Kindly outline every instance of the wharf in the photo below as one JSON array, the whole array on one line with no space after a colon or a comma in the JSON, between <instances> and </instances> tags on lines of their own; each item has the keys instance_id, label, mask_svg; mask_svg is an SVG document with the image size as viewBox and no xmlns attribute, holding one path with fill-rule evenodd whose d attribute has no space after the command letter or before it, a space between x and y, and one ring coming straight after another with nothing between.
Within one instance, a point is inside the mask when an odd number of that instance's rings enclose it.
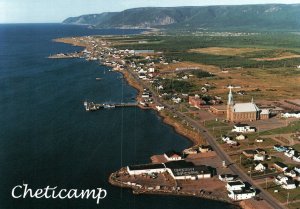
<instances>
[{"instance_id":1,"label":"wharf","mask_svg":"<svg viewBox=\"0 0 300 209\"><path fill-rule=\"evenodd\" d=\"M98 104L93 102L89 102L85 101L84 104L84 108L85 106L86 111L94 111L104 108L104 109L108 109L124 107L134 107L138 106L138 104L137 102L131 103L110 103Z\"/></svg>"}]
</instances>

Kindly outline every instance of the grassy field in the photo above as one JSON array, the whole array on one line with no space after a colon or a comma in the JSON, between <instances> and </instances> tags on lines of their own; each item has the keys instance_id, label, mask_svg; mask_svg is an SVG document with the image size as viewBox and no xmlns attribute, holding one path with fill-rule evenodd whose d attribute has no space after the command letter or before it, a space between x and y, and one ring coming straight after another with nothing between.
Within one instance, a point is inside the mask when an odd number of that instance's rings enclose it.
<instances>
[{"instance_id":1,"label":"grassy field","mask_svg":"<svg viewBox=\"0 0 300 209\"><path fill-rule=\"evenodd\" d=\"M279 134L294 133L300 130L300 121L296 121L291 123L286 127L279 128L277 129L273 129L268 131L260 132L260 135L264 135Z\"/></svg>"},{"instance_id":2,"label":"grassy field","mask_svg":"<svg viewBox=\"0 0 300 209\"><path fill-rule=\"evenodd\" d=\"M203 71L206 71L215 75L214 77L199 77L195 76L187 81L193 86L199 87L208 82L213 83L215 88L209 90L209 94L221 96L225 99L229 90L225 88L228 84L239 86L245 91L245 95L234 95L236 101L250 101L253 96L255 100L262 100L285 99L300 97L300 69L295 68L300 64L300 46L300 35L289 33L258 33L253 35L243 36L212 36L208 35L202 36L172 34L174 35L140 35L109 37L105 37L108 41L112 41L117 48L124 49L151 49L164 54L157 54L156 56L163 56L169 64L167 65L156 65L161 72L173 70L184 67L197 67ZM186 88L192 91L187 93L201 93L198 88ZM179 60L180 62L173 63L172 60Z\"/></svg>"},{"instance_id":3,"label":"grassy field","mask_svg":"<svg viewBox=\"0 0 300 209\"><path fill-rule=\"evenodd\" d=\"M268 192L282 203L286 203L288 198L288 192L289 194L289 203L288 208L290 208L294 209L299 208L299 202L296 204L295 202L294 204L291 202L300 200L300 189L299 187L295 189L291 190L288 190L284 189L272 182L269 182L268 184L268 188L266 189ZM260 185L264 188L266 188L266 184L264 183ZM276 192L275 194L274 190L278 190L277 194Z\"/></svg>"}]
</instances>

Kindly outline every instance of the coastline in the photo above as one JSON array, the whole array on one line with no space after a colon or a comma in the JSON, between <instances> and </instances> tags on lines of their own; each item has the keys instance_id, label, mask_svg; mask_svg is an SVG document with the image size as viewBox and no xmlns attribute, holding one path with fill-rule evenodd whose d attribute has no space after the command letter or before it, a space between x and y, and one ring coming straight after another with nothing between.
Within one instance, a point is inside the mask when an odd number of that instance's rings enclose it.
<instances>
[{"instance_id":1,"label":"coastline","mask_svg":"<svg viewBox=\"0 0 300 209\"><path fill-rule=\"evenodd\" d=\"M200 133L189 129L183 124L176 121L174 117L170 116L166 111L157 111L154 105L149 105L149 107L145 107L139 104L138 107L142 109L151 109L155 110L162 119L164 123L171 126L175 132L185 137L192 142L191 148L195 146L199 146L201 144L208 144L203 138ZM235 203L227 199L220 198L209 195L196 195L192 193L181 192L173 193L175 192L170 190L148 191L138 191L135 187L131 185L127 185L123 182L118 182L112 177L116 172L110 175L108 180L110 184L120 187L131 188L134 194L150 194L169 195L186 196L190 196L207 199L226 202L231 204L237 206ZM133 76L133 75L126 70L117 69L112 67L112 66L107 65L115 70L112 70L121 73L128 84L129 85L137 90L138 92L136 96L136 100L140 102L144 88ZM84 48L84 50L92 50L91 46L87 44L80 43L74 42L75 38L59 38L52 41L68 44L75 46L79 46ZM238 207L242 208L249 209L244 203L242 206L241 201ZM105 65L104 62L101 62L100 65ZM119 170L124 169L123 167Z\"/></svg>"}]
</instances>

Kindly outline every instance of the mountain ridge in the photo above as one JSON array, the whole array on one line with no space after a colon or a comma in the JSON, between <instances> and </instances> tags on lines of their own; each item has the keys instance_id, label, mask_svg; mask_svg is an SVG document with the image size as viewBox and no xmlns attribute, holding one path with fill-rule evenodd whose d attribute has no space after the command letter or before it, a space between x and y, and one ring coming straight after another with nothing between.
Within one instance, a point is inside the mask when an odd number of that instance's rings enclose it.
<instances>
[{"instance_id":1,"label":"mountain ridge","mask_svg":"<svg viewBox=\"0 0 300 209\"><path fill-rule=\"evenodd\" d=\"M209 30L220 29L232 29L236 28L245 29L253 29L296 30L300 30L300 4L262 4L258 5L240 5L236 6L232 5L210 6L195 6L173 7L144 7L128 9L120 12L106 12L99 14L83 15L76 17L70 17L62 22L66 24L81 24L92 25L98 28L151 28L155 27L158 28L175 29L204 28Z\"/></svg>"}]
</instances>

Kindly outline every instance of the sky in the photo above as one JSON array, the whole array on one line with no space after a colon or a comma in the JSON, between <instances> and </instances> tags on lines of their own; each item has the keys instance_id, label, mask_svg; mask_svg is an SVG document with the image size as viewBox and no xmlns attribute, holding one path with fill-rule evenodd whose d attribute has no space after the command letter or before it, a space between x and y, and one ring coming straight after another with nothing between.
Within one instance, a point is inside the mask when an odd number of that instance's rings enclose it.
<instances>
[{"instance_id":1,"label":"sky","mask_svg":"<svg viewBox=\"0 0 300 209\"><path fill-rule=\"evenodd\" d=\"M300 3L300 0L246 0L241 2L241 0L0 0L0 23L50 23L61 22L68 17L72 17L86 14L90 14L106 12L120 11L131 8L153 6L161 7L186 6L195 6L218 5L229 5L252 4L279 3L287 4Z\"/></svg>"}]
</instances>

